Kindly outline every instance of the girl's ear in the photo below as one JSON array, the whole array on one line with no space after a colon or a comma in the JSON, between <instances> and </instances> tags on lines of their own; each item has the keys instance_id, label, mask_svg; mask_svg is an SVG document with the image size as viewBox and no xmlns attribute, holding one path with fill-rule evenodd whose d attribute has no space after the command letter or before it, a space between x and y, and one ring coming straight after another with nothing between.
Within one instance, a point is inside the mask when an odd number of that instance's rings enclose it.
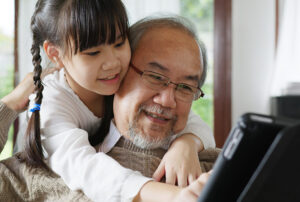
<instances>
[{"instance_id":1,"label":"girl's ear","mask_svg":"<svg viewBox=\"0 0 300 202\"><path fill-rule=\"evenodd\" d=\"M48 57L56 66L57 67L62 67L64 66L60 58L60 52L61 50L56 46L50 42L46 40L45 42L44 40L43 47L45 52Z\"/></svg>"}]
</instances>

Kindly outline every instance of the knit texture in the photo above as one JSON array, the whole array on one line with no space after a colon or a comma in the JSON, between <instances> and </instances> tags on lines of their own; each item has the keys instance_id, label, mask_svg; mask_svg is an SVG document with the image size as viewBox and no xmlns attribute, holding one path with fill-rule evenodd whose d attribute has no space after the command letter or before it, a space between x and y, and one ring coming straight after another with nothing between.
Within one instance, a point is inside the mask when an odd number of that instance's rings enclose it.
<instances>
[{"instance_id":1,"label":"knit texture","mask_svg":"<svg viewBox=\"0 0 300 202\"><path fill-rule=\"evenodd\" d=\"M134 145L131 141L121 137L120 139L114 147L108 154L108 155L112 157L116 160L123 166L141 172L144 176L148 177L152 177L153 174L160 163L160 162L167 150L165 150L160 148L156 149L142 149ZM221 150L219 149L208 149L198 153L201 168L203 172L207 172L212 169L214 163L217 157Z\"/></svg>"},{"instance_id":2,"label":"knit texture","mask_svg":"<svg viewBox=\"0 0 300 202\"><path fill-rule=\"evenodd\" d=\"M10 124L11 125L18 115L19 114L15 111L6 106L1 100L0 103L0 152L1 152L7 140L7 136L9 128Z\"/></svg>"},{"instance_id":3,"label":"knit texture","mask_svg":"<svg viewBox=\"0 0 300 202\"><path fill-rule=\"evenodd\" d=\"M12 157L0 162L0 201L28 201L32 202L47 201L91 201L80 191L74 191L69 189L65 184L61 178L52 172L39 168L32 168L19 160L19 156L24 154L22 153L18 153ZM139 171L146 176L151 177L159 164L161 159L166 151L161 149L141 149L132 144L130 141L121 138L117 144L108 154L119 162L122 166ZM199 159L203 173L211 169L221 149L210 149L199 153Z\"/></svg>"}]
</instances>

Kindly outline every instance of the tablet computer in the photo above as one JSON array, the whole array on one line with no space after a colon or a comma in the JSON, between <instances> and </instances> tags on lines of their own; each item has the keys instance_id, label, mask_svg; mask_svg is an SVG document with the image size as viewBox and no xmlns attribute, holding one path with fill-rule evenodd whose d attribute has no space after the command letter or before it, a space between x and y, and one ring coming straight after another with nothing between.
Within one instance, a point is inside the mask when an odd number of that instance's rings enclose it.
<instances>
[{"instance_id":1,"label":"tablet computer","mask_svg":"<svg viewBox=\"0 0 300 202\"><path fill-rule=\"evenodd\" d=\"M300 161L298 160L299 156L300 140L300 124L284 129L278 134L252 176L244 189L238 199L239 202L250 202L254 201L275 202L287 201L292 202L296 202L300 201L300 196L299 192L300 188Z\"/></svg>"},{"instance_id":2,"label":"tablet computer","mask_svg":"<svg viewBox=\"0 0 300 202\"><path fill-rule=\"evenodd\" d=\"M264 115L251 113L247 113L242 116L241 117L235 126L231 131L217 160L213 168L213 172L201 193L198 200L199 202L236 201L243 190L262 159L280 131L289 126L295 124L295 121Z\"/></svg>"}]
</instances>

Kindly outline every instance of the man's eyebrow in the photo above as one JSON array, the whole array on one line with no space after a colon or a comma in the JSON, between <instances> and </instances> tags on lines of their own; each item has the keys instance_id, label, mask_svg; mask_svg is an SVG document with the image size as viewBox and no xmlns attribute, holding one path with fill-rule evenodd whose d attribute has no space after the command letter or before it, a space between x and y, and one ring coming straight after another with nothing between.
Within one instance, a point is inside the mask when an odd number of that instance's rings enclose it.
<instances>
[{"instance_id":1,"label":"man's eyebrow","mask_svg":"<svg viewBox=\"0 0 300 202\"><path fill-rule=\"evenodd\" d=\"M197 75L190 75L188 76L184 76L185 79L198 82L199 80L199 76Z\"/></svg>"},{"instance_id":2,"label":"man's eyebrow","mask_svg":"<svg viewBox=\"0 0 300 202\"><path fill-rule=\"evenodd\" d=\"M148 64L152 67L156 69L157 69L161 70L165 72L169 72L169 69L166 67L156 62L149 62Z\"/></svg>"}]
</instances>

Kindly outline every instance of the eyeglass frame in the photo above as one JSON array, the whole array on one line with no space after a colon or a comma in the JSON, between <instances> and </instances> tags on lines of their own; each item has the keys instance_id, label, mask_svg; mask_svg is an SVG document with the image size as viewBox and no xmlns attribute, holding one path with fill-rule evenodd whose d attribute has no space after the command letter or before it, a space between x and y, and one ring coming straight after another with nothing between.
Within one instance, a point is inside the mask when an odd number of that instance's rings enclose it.
<instances>
[{"instance_id":1,"label":"eyeglass frame","mask_svg":"<svg viewBox=\"0 0 300 202\"><path fill-rule=\"evenodd\" d=\"M147 71L142 71L135 66L132 62L130 62L130 66L132 67L134 71L142 77L145 72L148 71L146 72L151 72L162 76L166 78L167 78L168 82L166 83L166 87L169 86L170 83L176 86L175 89L176 90L178 86L178 85L183 84L190 87L195 88L200 92L197 98L194 94L194 97L192 101L198 100L200 97L204 97L205 94L204 93L200 87L198 85L198 87L183 83L178 83L172 82L170 78L162 74L156 72L145 70Z\"/></svg>"}]
</instances>

